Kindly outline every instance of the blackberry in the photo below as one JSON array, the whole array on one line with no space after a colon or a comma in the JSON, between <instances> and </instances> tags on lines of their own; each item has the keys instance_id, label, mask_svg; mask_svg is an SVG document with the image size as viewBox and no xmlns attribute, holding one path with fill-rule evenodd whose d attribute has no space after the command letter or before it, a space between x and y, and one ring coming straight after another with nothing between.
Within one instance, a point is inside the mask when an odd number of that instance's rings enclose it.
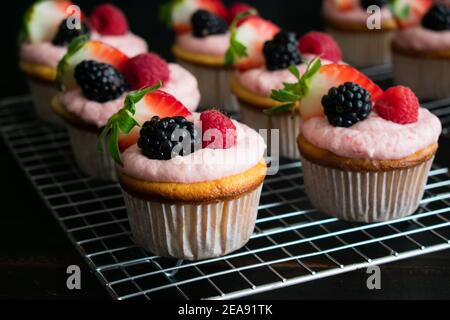
<instances>
[{"instance_id":1,"label":"blackberry","mask_svg":"<svg viewBox=\"0 0 450 320\"><path fill-rule=\"evenodd\" d=\"M121 73L109 64L101 63L91 60L85 60L77 65L75 69L74 76L77 82L80 86L85 97L91 100L103 103L109 101L117 99L125 93L129 87Z\"/></svg>"},{"instance_id":2,"label":"blackberry","mask_svg":"<svg viewBox=\"0 0 450 320\"><path fill-rule=\"evenodd\" d=\"M381 8L388 4L388 1L386 0L361 0L361 5L366 11L367 9L367 8L373 5L377 6Z\"/></svg>"},{"instance_id":3,"label":"blackberry","mask_svg":"<svg viewBox=\"0 0 450 320\"><path fill-rule=\"evenodd\" d=\"M429 29L437 31L442 31L450 29L450 7L444 4L436 4L427 12L422 21L423 27Z\"/></svg>"},{"instance_id":4,"label":"blackberry","mask_svg":"<svg viewBox=\"0 0 450 320\"><path fill-rule=\"evenodd\" d=\"M202 38L208 36L208 35L223 34L227 32L228 28L227 22L221 18L212 13L205 10L199 10L194 13L191 19L193 30L193 34L195 37Z\"/></svg>"},{"instance_id":5,"label":"blackberry","mask_svg":"<svg viewBox=\"0 0 450 320\"><path fill-rule=\"evenodd\" d=\"M59 46L65 46L69 44L77 37L83 35L89 35L90 31L87 25L83 22L80 24L80 28L76 29L70 29L68 26L68 19L64 19L59 26L57 33L52 42L54 45Z\"/></svg>"},{"instance_id":6,"label":"blackberry","mask_svg":"<svg viewBox=\"0 0 450 320\"><path fill-rule=\"evenodd\" d=\"M371 95L367 90L354 83L348 82L338 87L334 87L329 90L328 94L322 98L322 104L324 108L325 115L326 115L330 124L336 127L350 127L368 117L372 109L372 104Z\"/></svg>"},{"instance_id":7,"label":"blackberry","mask_svg":"<svg viewBox=\"0 0 450 320\"><path fill-rule=\"evenodd\" d=\"M140 137L138 141L138 146L142 151L143 154L150 159L161 160L169 160L176 156L186 156L192 153L196 150L196 146L201 146L201 140L199 137L199 131L192 122L187 121L187 119L183 117L170 117L161 119L160 117L156 116L149 121L145 122L140 132ZM171 141L175 138L173 135L176 130L185 130L179 141ZM190 146L187 147L188 150L184 150L182 143L185 137L189 137L190 141ZM178 146L181 150L178 154L174 148Z\"/></svg>"},{"instance_id":8,"label":"blackberry","mask_svg":"<svg viewBox=\"0 0 450 320\"><path fill-rule=\"evenodd\" d=\"M272 71L277 70L287 69L290 65L296 65L301 64L302 60L299 49L297 37L295 33L282 31L275 36L273 40L265 42L263 51L265 56L266 64L267 69Z\"/></svg>"}]
</instances>

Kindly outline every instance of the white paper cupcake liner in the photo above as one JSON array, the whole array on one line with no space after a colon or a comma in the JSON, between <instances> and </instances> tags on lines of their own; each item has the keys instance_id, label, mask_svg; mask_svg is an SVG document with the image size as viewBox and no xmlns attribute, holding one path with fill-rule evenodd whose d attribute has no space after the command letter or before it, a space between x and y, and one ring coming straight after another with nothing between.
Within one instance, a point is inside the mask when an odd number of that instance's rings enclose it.
<instances>
[{"instance_id":1,"label":"white paper cupcake liner","mask_svg":"<svg viewBox=\"0 0 450 320\"><path fill-rule=\"evenodd\" d=\"M67 126L75 159L80 169L87 175L93 178L105 181L117 181L117 177L114 162L107 152L107 146L104 141L103 152L100 152L97 147L98 135L92 132L76 128L70 125Z\"/></svg>"},{"instance_id":2,"label":"white paper cupcake liner","mask_svg":"<svg viewBox=\"0 0 450 320\"><path fill-rule=\"evenodd\" d=\"M391 51L390 46L393 33L392 31L372 31L368 30L367 32L348 32L335 29L331 27L327 27L327 31L339 44L342 50L343 56L343 61L357 67L366 67L391 63Z\"/></svg>"},{"instance_id":3,"label":"white paper cupcake liner","mask_svg":"<svg viewBox=\"0 0 450 320\"><path fill-rule=\"evenodd\" d=\"M397 84L408 86L414 91L416 95L422 98L435 99L450 97L450 59L424 58L407 56L397 52L393 52L393 65L394 79ZM432 75L432 81L430 81L430 75Z\"/></svg>"},{"instance_id":4,"label":"white paper cupcake liner","mask_svg":"<svg viewBox=\"0 0 450 320\"><path fill-rule=\"evenodd\" d=\"M298 116L293 118L290 112L277 114L269 116L263 112L263 109L256 107L252 107L241 101L238 101L240 107L241 122L256 130L265 129L270 130L275 129L279 129L279 156L291 159L299 159L299 153L297 143L297 138L300 132L300 117ZM268 140L268 150L270 151L272 147L272 142ZM270 137L270 132L268 134Z\"/></svg>"},{"instance_id":5,"label":"white paper cupcake liner","mask_svg":"<svg viewBox=\"0 0 450 320\"><path fill-rule=\"evenodd\" d=\"M186 204L171 204L145 201L134 197L124 192L125 201L132 233L137 244L146 250L158 256L187 260L202 260L226 255L243 247L249 240L254 230L256 221L262 186L250 193L233 200L209 204L194 205Z\"/></svg>"},{"instance_id":6,"label":"white paper cupcake liner","mask_svg":"<svg viewBox=\"0 0 450 320\"><path fill-rule=\"evenodd\" d=\"M193 74L197 79L201 96L200 106L210 108L214 107L222 109L229 112L238 112L238 107L232 98L230 88L230 81L233 74L233 70L228 68L218 68L202 66L179 60L178 63Z\"/></svg>"},{"instance_id":7,"label":"white paper cupcake liner","mask_svg":"<svg viewBox=\"0 0 450 320\"><path fill-rule=\"evenodd\" d=\"M368 223L398 219L413 214L418 208L424 194L424 190L433 159L413 167L381 172L359 172L338 170L313 163L306 159L302 159L305 190L310 200L315 207L324 213L347 221Z\"/></svg>"},{"instance_id":8,"label":"white paper cupcake liner","mask_svg":"<svg viewBox=\"0 0 450 320\"><path fill-rule=\"evenodd\" d=\"M28 81L35 109L37 114L39 118L46 122L62 126L65 123L51 110L51 102L53 97L57 95L57 91L56 87L54 83L38 81L30 78L29 77Z\"/></svg>"}]
</instances>

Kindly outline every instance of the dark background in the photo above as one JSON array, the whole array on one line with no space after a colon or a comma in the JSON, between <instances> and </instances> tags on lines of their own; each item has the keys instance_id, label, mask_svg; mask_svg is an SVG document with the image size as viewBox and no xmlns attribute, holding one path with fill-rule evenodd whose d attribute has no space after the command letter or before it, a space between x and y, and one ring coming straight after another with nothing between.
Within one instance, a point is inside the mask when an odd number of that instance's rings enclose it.
<instances>
[{"instance_id":1,"label":"dark background","mask_svg":"<svg viewBox=\"0 0 450 320\"><path fill-rule=\"evenodd\" d=\"M0 188L0 299L109 299L107 292L92 274L38 197L0 139L0 166L2 170ZM450 298L450 285L449 252L443 252L382 266L382 291L368 291L365 284L367 277L364 270L317 281L277 292L259 296L264 298L339 299L440 299ZM2 33L0 44L0 97L7 97L28 93L24 78L17 69L17 49L15 41L23 13L32 1L2 1L2 16L0 20ZM301 34L313 29L321 29L322 25L319 14L320 0L259 0L247 2L256 6L263 15L285 28ZM158 22L157 9L162 1L148 0L128 0L124 1L111 1L124 9L128 17L132 30L143 37L149 42L151 50L158 52L170 60L170 47L174 35ZM75 264L82 266L83 287L81 291L68 291L65 287L67 266ZM77 2L86 13L102 1L85 0ZM450 154L448 150L443 154Z\"/></svg>"}]
</instances>

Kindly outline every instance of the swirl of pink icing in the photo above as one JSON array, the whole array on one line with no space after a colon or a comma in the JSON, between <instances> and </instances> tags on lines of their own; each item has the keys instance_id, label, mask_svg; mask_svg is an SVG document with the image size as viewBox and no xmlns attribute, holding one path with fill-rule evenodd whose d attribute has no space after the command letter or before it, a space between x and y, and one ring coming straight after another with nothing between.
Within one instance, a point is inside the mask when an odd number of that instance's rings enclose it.
<instances>
[{"instance_id":1,"label":"swirl of pink icing","mask_svg":"<svg viewBox=\"0 0 450 320\"><path fill-rule=\"evenodd\" d=\"M65 92L61 92L59 95L60 102L68 111L76 115L87 123L95 125L99 128L105 126L110 117L119 111L123 107L125 95L118 99L104 103L89 100L84 97L80 89L75 89ZM186 70L177 64L169 64L170 74L170 80L161 89L171 94L179 100L191 111L195 111L200 101L200 95L196 78Z\"/></svg>"},{"instance_id":2,"label":"swirl of pink icing","mask_svg":"<svg viewBox=\"0 0 450 320\"><path fill-rule=\"evenodd\" d=\"M367 21L369 14L361 6L357 5L353 9L346 11L339 11L336 6L334 2L336 0L325 0L323 3L323 15L326 20L333 21L339 23L351 23L365 25ZM387 6L386 6L381 9L381 21L387 21L393 19L392 13Z\"/></svg>"},{"instance_id":3,"label":"swirl of pink icing","mask_svg":"<svg viewBox=\"0 0 450 320\"><path fill-rule=\"evenodd\" d=\"M230 39L230 33L215 35L211 35L203 38L199 38L195 37L190 33L185 33L180 35L176 37L176 42L179 46L187 51L200 54L204 54L214 56L224 56L227 51L229 47Z\"/></svg>"},{"instance_id":4,"label":"swirl of pink icing","mask_svg":"<svg viewBox=\"0 0 450 320\"><path fill-rule=\"evenodd\" d=\"M393 40L394 45L399 48L410 51L427 52L446 50L450 50L450 31L435 31L426 29L420 26L416 27L408 28L396 31Z\"/></svg>"},{"instance_id":5,"label":"swirl of pink icing","mask_svg":"<svg viewBox=\"0 0 450 320\"><path fill-rule=\"evenodd\" d=\"M419 120L415 123L404 125L385 120L379 116L374 112L365 120L356 124L350 128L344 128L334 127L330 125L326 118L320 117L313 118L302 123L301 131L304 137L310 142L318 147L329 151L335 154L346 158L380 160L398 160L409 156L437 142L442 130L441 122L438 118L426 109L422 108L419 111Z\"/></svg>"},{"instance_id":6,"label":"swirl of pink icing","mask_svg":"<svg viewBox=\"0 0 450 320\"><path fill-rule=\"evenodd\" d=\"M237 145L229 149L201 149L188 156L182 157L179 156L168 161L152 160L144 156L139 148L135 145L126 150L122 156L122 160L124 164L123 171L127 175L141 180L153 182L192 183L204 182L218 180L245 172L258 164L263 159L266 147L264 140L257 132L242 124L235 122L237 130ZM196 125L202 127L199 123L199 115L195 113L193 120Z\"/></svg>"}]
</instances>

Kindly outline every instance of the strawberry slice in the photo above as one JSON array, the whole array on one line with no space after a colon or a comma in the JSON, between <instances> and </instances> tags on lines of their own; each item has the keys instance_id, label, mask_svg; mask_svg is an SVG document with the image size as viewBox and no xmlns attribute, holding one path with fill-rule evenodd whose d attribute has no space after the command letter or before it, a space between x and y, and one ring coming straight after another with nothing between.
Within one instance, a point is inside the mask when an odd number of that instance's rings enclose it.
<instances>
[{"instance_id":1,"label":"strawberry slice","mask_svg":"<svg viewBox=\"0 0 450 320\"><path fill-rule=\"evenodd\" d=\"M348 11L354 8L358 5L358 1L356 0L334 0L335 5L338 9L338 10L343 12Z\"/></svg>"},{"instance_id":2,"label":"strawberry slice","mask_svg":"<svg viewBox=\"0 0 450 320\"><path fill-rule=\"evenodd\" d=\"M392 2L391 9L396 20L400 28L404 28L420 24L423 17L432 6L433 4L433 0L396 0Z\"/></svg>"},{"instance_id":3,"label":"strawberry slice","mask_svg":"<svg viewBox=\"0 0 450 320\"><path fill-rule=\"evenodd\" d=\"M229 19L230 23L232 21L240 14L248 11L253 10L256 12L257 15L257 9L245 3L240 2L236 2L232 4L229 9Z\"/></svg>"},{"instance_id":4,"label":"strawberry slice","mask_svg":"<svg viewBox=\"0 0 450 320\"><path fill-rule=\"evenodd\" d=\"M134 118L138 123L141 126L155 116L162 118L180 116L187 117L191 115L191 112L179 101L171 95L163 91L158 90L147 94L136 104L136 110ZM128 134L121 133L119 136L119 149L121 153L131 146L137 143L139 137L140 127L136 127Z\"/></svg>"},{"instance_id":5,"label":"strawberry slice","mask_svg":"<svg viewBox=\"0 0 450 320\"><path fill-rule=\"evenodd\" d=\"M246 48L246 56L241 56L238 54L234 54L234 65L241 70L246 70L263 66L265 62L263 51L264 43L273 39L276 34L280 32L281 29L273 23L258 16L252 15L235 28L237 29L233 33L229 52L232 52L237 43Z\"/></svg>"},{"instance_id":6,"label":"strawberry slice","mask_svg":"<svg viewBox=\"0 0 450 320\"><path fill-rule=\"evenodd\" d=\"M309 80L307 91L300 104L300 113L302 118L306 120L318 116L324 116L324 113L321 101L324 95L326 95L330 88L339 86L347 82L352 82L359 85L371 93L372 99L374 103L380 98L384 91L366 76L354 68L348 65L336 64L323 65Z\"/></svg>"},{"instance_id":7,"label":"strawberry slice","mask_svg":"<svg viewBox=\"0 0 450 320\"><path fill-rule=\"evenodd\" d=\"M74 77L74 71L76 66L84 60L93 60L98 62L110 64L120 71L122 70L124 65L129 59L126 55L117 49L100 41L87 41L87 37L81 37L76 39L69 45L68 52L60 62L58 66L57 82L60 87L66 89L76 88L77 83Z\"/></svg>"}]
</instances>

